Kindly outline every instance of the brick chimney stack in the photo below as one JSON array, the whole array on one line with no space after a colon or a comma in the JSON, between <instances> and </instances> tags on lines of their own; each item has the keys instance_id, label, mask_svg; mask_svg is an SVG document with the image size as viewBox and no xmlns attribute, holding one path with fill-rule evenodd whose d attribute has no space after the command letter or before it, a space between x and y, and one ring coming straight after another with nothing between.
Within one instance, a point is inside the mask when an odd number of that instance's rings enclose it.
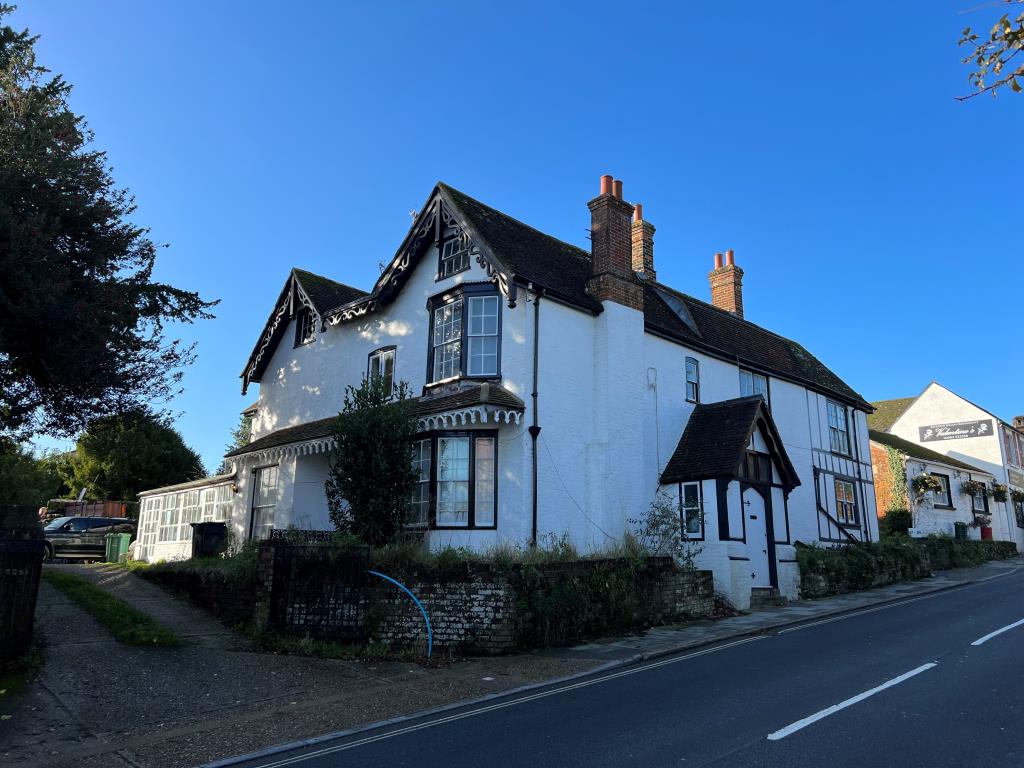
<instances>
[{"instance_id":1,"label":"brick chimney stack","mask_svg":"<svg viewBox=\"0 0 1024 768\"><path fill-rule=\"evenodd\" d=\"M644 220L642 204L637 203L634 209L633 220L631 228L632 252L632 270L649 280L656 280L656 273L654 268L653 239L655 228L650 222Z\"/></svg>"},{"instance_id":2,"label":"brick chimney stack","mask_svg":"<svg viewBox=\"0 0 1024 768\"><path fill-rule=\"evenodd\" d=\"M633 206L622 199L622 181L613 179L611 175L603 175L601 179L599 196L588 202L592 218L591 228L592 274L587 283L587 291L599 301L611 301L637 309L643 309L643 292L633 273L633 263L630 219L633 214Z\"/></svg>"},{"instance_id":3,"label":"brick chimney stack","mask_svg":"<svg viewBox=\"0 0 1024 768\"><path fill-rule=\"evenodd\" d=\"M712 304L719 308L730 312L742 319L744 315L742 295L742 279L744 274L743 270L735 265L734 253L732 249L726 251L724 265L722 254L715 254L715 268L709 274L712 298Z\"/></svg>"}]
</instances>

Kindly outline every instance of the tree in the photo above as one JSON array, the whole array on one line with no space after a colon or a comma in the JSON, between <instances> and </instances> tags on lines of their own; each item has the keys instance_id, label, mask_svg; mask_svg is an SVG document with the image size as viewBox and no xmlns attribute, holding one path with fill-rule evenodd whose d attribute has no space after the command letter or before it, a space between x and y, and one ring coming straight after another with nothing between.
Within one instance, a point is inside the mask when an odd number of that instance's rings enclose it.
<instances>
[{"instance_id":1,"label":"tree","mask_svg":"<svg viewBox=\"0 0 1024 768\"><path fill-rule=\"evenodd\" d=\"M374 376L364 379L359 387L348 387L334 431L337 448L332 461L325 487L332 521L340 531L352 534L371 546L381 546L394 540L404 524L411 500L415 479L412 467L412 452L418 421L412 412L408 386L404 381L393 389L383 377Z\"/></svg>"},{"instance_id":2,"label":"tree","mask_svg":"<svg viewBox=\"0 0 1024 768\"><path fill-rule=\"evenodd\" d=\"M129 191L115 187L104 153L92 148L93 136L84 119L68 109L70 85L35 62L34 37L1 24L14 7L0 4L0 433L23 438L35 433L73 436L98 416L138 409L144 403L163 403L179 392L182 369L194 359L194 347L165 337L165 325L212 317L208 311L216 302L203 301L197 294L151 280L157 251L146 230L128 221L137 208Z\"/></svg>"},{"instance_id":3,"label":"tree","mask_svg":"<svg viewBox=\"0 0 1024 768\"><path fill-rule=\"evenodd\" d=\"M51 456L39 457L12 441L0 438L0 506L11 504L15 505L42 506L50 499L58 496L62 489L62 482L56 458Z\"/></svg>"},{"instance_id":4,"label":"tree","mask_svg":"<svg viewBox=\"0 0 1024 768\"><path fill-rule=\"evenodd\" d=\"M241 413L237 427L231 430L231 442L225 446L225 453L244 447L251 442L252 426L252 413ZM228 470L228 464L227 460L222 460L217 470L217 474L225 474Z\"/></svg>"},{"instance_id":5,"label":"tree","mask_svg":"<svg viewBox=\"0 0 1024 768\"><path fill-rule=\"evenodd\" d=\"M86 487L88 499L134 501L140 491L203 478L205 472L199 455L185 444L180 434L162 417L143 411L95 419L77 441L76 449L63 469L65 483L73 494Z\"/></svg>"},{"instance_id":6,"label":"tree","mask_svg":"<svg viewBox=\"0 0 1024 768\"><path fill-rule=\"evenodd\" d=\"M987 37L980 36L969 27L964 29L958 45L970 47L971 53L962 61L975 67L968 77L969 81L976 88L975 92L957 99L963 101L989 91L994 97L999 89L1008 86L1015 94L1024 91L1024 59L1017 59L1015 68L1011 63L1024 49L1024 11L1012 19L1008 13L1002 15L989 32ZM1024 5L1024 0L1002 0L1003 5ZM995 78L986 84L986 78Z\"/></svg>"}]
</instances>

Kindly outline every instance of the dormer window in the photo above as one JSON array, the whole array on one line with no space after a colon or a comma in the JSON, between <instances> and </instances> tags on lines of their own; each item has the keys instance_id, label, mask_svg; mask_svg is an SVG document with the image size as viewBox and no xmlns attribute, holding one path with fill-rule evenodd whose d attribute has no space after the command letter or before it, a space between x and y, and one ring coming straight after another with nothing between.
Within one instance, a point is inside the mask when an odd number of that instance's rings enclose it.
<instances>
[{"instance_id":1,"label":"dormer window","mask_svg":"<svg viewBox=\"0 0 1024 768\"><path fill-rule=\"evenodd\" d=\"M454 237L443 242L440 253L440 260L438 272L438 279L447 278L470 268L469 241L461 237Z\"/></svg>"},{"instance_id":2,"label":"dormer window","mask_svg":"<svg viewBox=\"0 0 1024 768\"><path fill-rule=\"evenodd\" d=\"M485 378L494 378L500 376L500 301L491 284L472 284L461 287L458 291L433 298L429 304L431 322L429 355L430 384L462 376Z\"/></svg>"},{"instance_id":3,"label":"dormer window","mask_svg":"<svg viewBox=\"0 0 1024 768\"><path fill-rule=\"evenodd\" d=\"M315 318L312 312L307 306L298 311L296 315L295 344L296 347L314 342L316 335Z\"/></svg>"}]
</instances>

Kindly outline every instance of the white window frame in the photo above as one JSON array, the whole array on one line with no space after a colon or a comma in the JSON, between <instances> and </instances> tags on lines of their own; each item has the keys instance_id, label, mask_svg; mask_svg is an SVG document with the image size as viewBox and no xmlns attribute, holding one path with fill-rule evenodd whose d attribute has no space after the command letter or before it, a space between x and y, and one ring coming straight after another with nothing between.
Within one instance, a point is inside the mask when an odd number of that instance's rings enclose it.
<instances>
[{"instance_id":1,"label":"white window frame","mask_svg":"<svg viewBox=\"0 0 1024 768\"><path fill-rule=\"evenodd\" d=\"M844 478L834 477L834 485L836 518L840 524L848 526L856 526L858 522L858 512L856 498L856 489L853 482Z\"/></svg>"},{"instance_id":2,"label":"white window frame","mask_svg":"<svg viewBox=\"0 0 1024 768\"><path fill-rule=\"evenodd\" d=\"M466 353L467 375L477 377L498 376L500 345L499 339L500 323L500 300L497 294L466 295L466 323L465 332L467 348Z\"/></svg>"},{"instance_id":3,"label":"white window frame","mask_svg":"<svg viewBox=\"0 0 1024 768\"><path fill-rule=\"evenodd\" d=\"M470 269L470 242L467 238L459 237L453 237L443 241L439 253L438 279L443 279Z\"/></svg>"},{"instance_id":4,"label":"white window frame","mask_svg":"<svg viewBox=\"0 0 1024 768\"><path fill-rule=\"evenodd\" d=\"M704 526L702 482L692 482L680 483L678 488L679 500L680 523L684 534L687 539L698 540L704 538ZM695 501L691 495L690 501L687 500L688 491L695 491Z\"/></svg>"},{"instance_id":5,"label":"white window frame","mask_svg":"<svg viewBox=\"0 0 1024 768\"><path fill-rule=\"evenodd\" d=\"M739 368L740 386L740 395L744 397L761 394L767 405L769 388L768 381L768 377L762 374L747 369ZM758 388L758 382L763 382L763 391Z\"/></svg>"},{"instance_id":6,"label":"white window frame","mask_svg":"<svg viewBox=\"0 0 1024 768\"><path fill-rule=\"evenodd\" d=\"M256 468L253 473L253 490L249 537L254 540L269 538L269 533L274 527L276 512L276 506L279 499L280 476L279 471L279 465L270 465ZM274 480L273 485L269 488L273 493L273 502L260 504L259 501L265 501L260 494L264 489L263 478L272 475Z\"/></svg>"},{"instance_id":7,"label":"white window frame","mask_svg":"<svg viewBox=\"0 0 1024 768\"><path fill-rule=\"evenodd\" d=\"M411 500L409 516L406 522L407 527L424 528L430 524L432 440L430 438L415 440L413 448L413 470L415 477L415 483Z\"/></svg>"},{"instance_id":8,"label":"white window frame","mask_svg":"<svg viewBox=\"0 0 1024 768\"><path fill-rule=\"evenodd\" d=\"M315 318L312 311L309 307L303 307L296 312L296 326L295 347L303 346L313 342L316 338Z\"/></svg>"},{"instance_id":9,"label":"white window frame","mask_svg":"<svg viewBox=\"0 0 1024 768\"><path fill-rule=\"evenodd\" d=\"M460 376L463 338L463 296L434 307L431 329L432 359L431 384Z\"/></svg>"},{"instance_id":10,"label":"white window frame","mask_svg":"<svg viewBox=\"0 0 1024 768\"><path fill-rule=\"evenodd\" d=\"M367 378L371 379L375 377L383 377L386 382L386 387L388 391L394 391L394 373L396 358L396 348L392 346L379 349L369 354L368 359L368 365Z\"/></svg>"},{"instance_id":11,"label":"white window frame","mask_svg":"<svg viewBox=\"0 0 1024 768\"><path fill-rule=\"evenodd\" d=\"M699 362L696 358L688 356L685 360L685 398L688 403L700 403L700 366Z\"/></svg>"},{"instance_id":12,"label":"white window frame","mask_svg":"<svg viewBox=\"0 0 1024 768\"><path fill-rule=\"evenodd\" d=\"M828 398L826 402L830 448L832 452L847 457L851 456L851 446L848 414L846 407Z\"/></svg>"},{"instance_id":13,"label":"white window frame","mask_svg":"<svg viewBox=\"0 0 1024 768\"><path fill-rule=\"evenodd\" d=\"M954 507L953 503L950 476L942 473L934 472L930 472L931 476L935 478L943 487L940 491L933 491L933 506L948 509Z\"/></svg>"}]
</instances>

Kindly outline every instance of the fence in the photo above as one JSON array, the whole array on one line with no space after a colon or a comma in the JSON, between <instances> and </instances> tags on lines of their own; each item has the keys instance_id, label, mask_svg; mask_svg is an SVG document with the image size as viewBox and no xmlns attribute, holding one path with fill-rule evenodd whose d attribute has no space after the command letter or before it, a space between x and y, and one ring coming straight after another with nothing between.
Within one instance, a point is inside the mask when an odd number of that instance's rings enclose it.
<instances>
[{"instance_id":1,"label":"fence","mask_svg":"<svg viewBox=\"0 0 1024 768\"><path fill-rule=\"evenodd\" d=\"M24 652L31 642L34 614L37 598L44 548L43 534L38 521L36 508L0 505L0 659L12 659Z\"/></svg>"}]
</instances>

